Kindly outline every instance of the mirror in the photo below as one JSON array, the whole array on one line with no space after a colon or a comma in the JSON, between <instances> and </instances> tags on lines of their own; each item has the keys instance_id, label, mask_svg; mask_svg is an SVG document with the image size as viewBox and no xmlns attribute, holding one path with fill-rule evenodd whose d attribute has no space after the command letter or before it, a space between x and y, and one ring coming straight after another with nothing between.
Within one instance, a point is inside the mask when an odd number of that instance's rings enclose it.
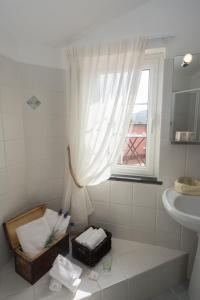
<instances>
[{"instance_id":1,"label":"mirror","mask_svg":"<svg viewBox=\"0 0 200 300\"><path fill-rule=\"evenodd\" d=\"M171 143L200 144L200 107L199 103L200 95L200 54L188 54L183 56L178 56L174 58L173 90L173 103L172 107L171 130Z\"/></svg>"}]
</instances>

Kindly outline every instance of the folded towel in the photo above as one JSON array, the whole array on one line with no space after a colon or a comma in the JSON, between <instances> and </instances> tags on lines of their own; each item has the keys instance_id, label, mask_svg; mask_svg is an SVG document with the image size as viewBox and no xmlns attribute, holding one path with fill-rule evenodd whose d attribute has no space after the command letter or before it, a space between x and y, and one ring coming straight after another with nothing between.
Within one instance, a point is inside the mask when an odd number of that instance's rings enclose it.
<instances>
[{"instance_id":1,"label":"folded towel","mask_svg":"<svg viewBox=\"0 0 200 300\"><path fill-rule=\"evenodd\" d=\"M49 290L51 290L53 292L57 292L61 291L62 287L62 284L60 282L53 278L51 278L50 281L49 286Z\"/></svg>"},{"instance_id":2,"label":"folded towel","mask_svg":"<svg viewBox=\"0 0 200 300\"><path fill-rule=\"evenodd\" d=\"M54 266L55 264L62 265L69 273L70 271L70 276L74 279L78 278L80 277L82 273L82 269L78 266L74 264L69 260L63 256L59 254L55 260L53 264Z\"/></svg>"},{"instance_id":3,"label":"folded towel","mask_svg":"<svg viewBox=\"0 0 200 300\"><path fill-rule=\"evenodd\" d=\"M58 213L55 211L47 208L45 211L44 216L45 220L46 220L50 227L51 231L55 228L55 226L58 222L59 219L63 219L59 217L61 216L58 216Z\"/></svg>"},{"instance_id":4,"label":"folded towel","mask_svg":"<svg viewBox=\"0 0 200 300\"><path fill-rule=\"evenodd\" d=\"M51 277L55 279L65 286L67 288L73 293L75 293L81 281L79 278L82 272L82 269L79 267L73 264L67 259L63 257L60 255L58 255L49 273Z\"/></svg>"},{"instance_id":5,"label":"folded towel","mask_svg":"<svg viewBox=\"0 0 200 300\"><path fill-rule=\"evenodd\" d=\"M58 234L60 235L64 234L67 230L70 220L71 216L69 214L67 217L62 219L61 223L59 225L58 230Z\"/></svg>"},{"instance_id":6,"label":"folded towel","mask_svg":"<svg viewBox=\"0 0 200 300\"><path fill-rule=\"evenodd\" d=\"M63 214L61 209L59 213L58 213L52 210L48 209L47 208L44 214L44 217L49 225L52 233L52 231L55 231L56 233L57 238L66 232L69 225L70 220L71 216L67 213Z\"/></svg>"},{"instance_id":7,"label":"folded towel","mask_svg":"<svg viewBox=\"0 0 200 300\"><path fill-rule=\"evenodd\" d=\"M49 226L47 222L44 217L42 217L26 224L18 227L16 230L17 235L21 246L24 253L31 257L33 257L39 254L44 247L46 241L49 236L51 231Z\"/></svg>"},{"instance_id":8,"label":"folded towel","mask_svg":"<svg viewBox=\"0 0 200 300\"><path fill-rule=\"evenodd\" d=\"M94 230L91 226L90 228L89 228L77 237L76 240L77 242L83 245L85 245L86 242L89 237L93 234Z\"/></svg>"},{"instance_id":9,"label":"folded towel","mask_svg":"<svg viewBox=\"0 0 200 300\"><path fill-rule=\"evenodd\" d=\"M105 232L102 228L100 228L98 229L93 231L92 235L88 238L85 244L85 246L92 250L93 249L97 247L107 236Z\"/></svg>"}]
</instances>

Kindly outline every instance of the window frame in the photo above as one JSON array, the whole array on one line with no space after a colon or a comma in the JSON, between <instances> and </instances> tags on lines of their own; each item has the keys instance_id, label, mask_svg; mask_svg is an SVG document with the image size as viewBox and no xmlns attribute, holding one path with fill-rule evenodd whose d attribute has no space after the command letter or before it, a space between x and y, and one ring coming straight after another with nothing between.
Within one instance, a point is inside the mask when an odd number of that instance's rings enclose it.
<instances>
[{"instance_id":1,"label":"window frame","mask_svg":"<svg viewBox=\"0 0 200 300\"><path fill-rule=\"evenodd\" d=\"M165 49L154 49L150 50L147 50L145 54L144 61L143 65L141 67L141 71L146 69L150 70L149 82L148 109L147 142L147 153L146 157L147 161L146 167L141 167L130 165L121 165L117 164L112 167L112 175L142 176L157 177L158 175L159 150L160 140L160 122L157 121L161 119L159 117L161 114L161 100L163 80L164 63Z\"/></svg>"}]
</instances>

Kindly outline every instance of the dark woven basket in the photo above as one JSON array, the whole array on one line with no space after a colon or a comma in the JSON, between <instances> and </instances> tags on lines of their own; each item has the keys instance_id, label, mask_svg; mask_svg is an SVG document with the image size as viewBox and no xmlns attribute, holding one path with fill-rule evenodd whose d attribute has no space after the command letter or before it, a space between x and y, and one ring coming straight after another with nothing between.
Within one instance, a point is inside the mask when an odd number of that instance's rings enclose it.
<instances>
[{"instance_id":1,"label":"dark woven basket","mask_svg":"<svg viewBox=\"0 0 200 300\"><path fill-rule=\"evenodd\" d=\"M107 236L95 249L91 250L77 242L76 239L77 235L76 237L72 239L72 256L76 259L87 265L87 266L94 267L102 258L104 256L110 251L111 247L111 240L112 234L106 230L104 230L107 235ZM100 227L89 226L95 228L99 229L98 228Z\"/></svg>"}]
</instances>

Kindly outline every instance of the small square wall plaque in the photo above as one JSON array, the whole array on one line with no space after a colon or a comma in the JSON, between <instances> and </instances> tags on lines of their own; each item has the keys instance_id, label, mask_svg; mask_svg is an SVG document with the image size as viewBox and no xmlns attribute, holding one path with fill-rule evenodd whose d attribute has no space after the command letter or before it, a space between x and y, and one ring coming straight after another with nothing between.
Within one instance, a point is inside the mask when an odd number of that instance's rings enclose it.
<instances>
[{"instance_id":1,"label":"small square wall plaque","mask_svg":"<svg viewBox=\"0 0 200 300\"><path fill-rule=\"evenodd\" d=\"M31 108L35 110L37 108L38 108L41 103L37 98L38 97L32 96L29 100L28 99L26 103L31 107Z\"/></svg>"}]
</instances>

